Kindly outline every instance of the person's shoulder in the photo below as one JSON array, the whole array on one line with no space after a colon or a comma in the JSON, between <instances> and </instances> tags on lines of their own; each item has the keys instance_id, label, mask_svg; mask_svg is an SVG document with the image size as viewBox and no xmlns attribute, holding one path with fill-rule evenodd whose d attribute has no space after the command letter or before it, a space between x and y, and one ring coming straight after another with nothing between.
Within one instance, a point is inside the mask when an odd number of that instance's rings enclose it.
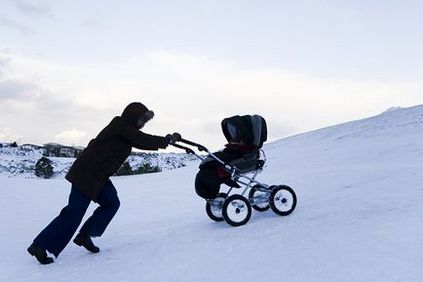
<instances>
[{"instance_id":1,"label":"person's shoulder","mask_svg":"<svg viewBox=\"0 0 423 282\"><path fill-rule=\"evenodd\" d=\"M108 127L113 130L119 132L123 133L124 132L131 132L138 131L138 129L121 117L119 116L115 116L109 124Z\"/></svg>"},{"instance_id":2,"label":"person's shoulder","mask_svg":"<svg viewBox=\"0 0 423 282\"><path fill-rule=\"evenodd\" d=\"M120 127L127 125L127 124L124 119L121 118L123 117L117 116L113 118L109 124L110 125L116 125Z\"/></svg>"},{"instance_id":3,"label":"person's shoulder","mask_svg":"<svg viewBox=\"0 0 423 282\"><path fill-rule=\"evenodd\" d=\"M121 117L120 116L116 116L110 121L113 122L122 122L123 121Z\"/></svg>"},{"instance_id":4,"label":"person's shoulder","mask_svg":"<svg viewBox=\"0 0 423 282\"><path fill-rule=\"evenodd\" d=\"M122 118L118 116L116 116L104 127L103 131L108 131L112 130L114 131L121 130L127 127L127 125L123 119L122 121Z\"/></svg>"}]
</instances>

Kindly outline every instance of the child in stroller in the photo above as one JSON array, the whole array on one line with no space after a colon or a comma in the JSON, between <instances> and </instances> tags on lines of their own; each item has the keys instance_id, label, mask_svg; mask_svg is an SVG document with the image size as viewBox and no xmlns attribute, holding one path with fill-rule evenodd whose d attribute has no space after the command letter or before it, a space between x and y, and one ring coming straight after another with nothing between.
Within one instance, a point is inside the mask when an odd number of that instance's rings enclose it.
<instances>
[{"instance_id":1,"label":"child in stroller","mask_svg":"<svg viewBox=\"0 0 423 282\"><path fill-rule=\"evenodd\" d=\"M259 150L267 139L267 126L265 120L260 115L234 116L223 120L221 124L222 130L228 142L223 150L213 154L225 163L234 166L239 170L246 172L252 170L261 169L260 165L265 163L259 162L260 152ZM214 199L218 194L220 189L220 185L224 183L230 187L240 188L239 184L231 178L230 172L217 160L213 156L209 156L201 162L195 181L195 185L196 193L201 197L205 199Z\"/></svg>"},{"instance_id":2,"label":"child in stroller","mask_svg":"<svg viewBox=\"0 0 423 282\"><path fill-rule=\"evenodd\" d=\"M212 153L204 146L181 138L177 141L197 148L198 150L208 152L206 157L196 154L193 149L176 143L171 145L186 150L187 153L194 154L202 161L195 179L195 189L197 194L206 200L206 213L213 221L224 221L233 226L239 226L247 223L251 216L251 208L261 212L270 208L279 215L284 216L292 213L296 206L296 194L288 185L268 185L255 180L256 176L263 170L266 161L264 152L261 148L267 139L267 127L265 119L258 115L237 115L224 119L221 123L223 133L228 142L222 151ZM231 188L225 193L220 193L220 184L225 184ZM244 187L242 194L231 193L234 188ZM249 190L248 199L244 196Z\"/></svg>"}]
</instances>

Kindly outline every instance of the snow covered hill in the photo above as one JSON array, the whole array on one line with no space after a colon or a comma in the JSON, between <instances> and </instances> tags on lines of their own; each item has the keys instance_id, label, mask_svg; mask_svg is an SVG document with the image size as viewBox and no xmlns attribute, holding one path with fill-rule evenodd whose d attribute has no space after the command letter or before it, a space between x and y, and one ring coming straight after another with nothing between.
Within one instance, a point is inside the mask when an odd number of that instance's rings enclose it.
<instances>
[{"instance_id":1,"label":"snow covered hill","mask_svg":"<svg viewBox=\"0 0 423 282\"><path fill-rule=\"evenodd\" d=\"M26 253L26 248L38 232L55 216L66 203L70 185L61 179L47 180L0 177L0 212L1 230L0 277L2 281L265 281L423 281L423 229L421 225L423 214L423 105L386 112L377 116L298 135L275 142L265 147L268 158L267 166L258 179L269 184L288 184L294 188L298 196L297 210L288 217L279 217L271 212L259 213L255 211L248 225L236 228L223 223L211 222L204 213L204 202L194 194L193 182L198 162L183 168L155 174L114 178L122 203L120 210L104 236L94 241L103 249L98 255L89 254L73 244L69 245L53 265L41 266Z\"/></svg>"}]
</instances>

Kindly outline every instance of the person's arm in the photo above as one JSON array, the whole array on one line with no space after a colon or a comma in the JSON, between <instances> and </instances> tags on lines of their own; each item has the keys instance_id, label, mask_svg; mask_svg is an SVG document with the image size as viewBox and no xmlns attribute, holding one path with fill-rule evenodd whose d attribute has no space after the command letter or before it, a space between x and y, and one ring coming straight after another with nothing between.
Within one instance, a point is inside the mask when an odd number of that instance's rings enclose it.
<instances>
[{"instance_id":1,"label":"person's arm","mask_svg":"<svg viewBox=\"0 0 423 282\"><path fill-rule=\"evenodd\" d=\"M120 126L120 132L122 137L130 143L132 147L143 150L152 150L165 149L169 144L169 139L161 136L147 134L126 123L122 123Z\"/></svg>"}]
</instances>

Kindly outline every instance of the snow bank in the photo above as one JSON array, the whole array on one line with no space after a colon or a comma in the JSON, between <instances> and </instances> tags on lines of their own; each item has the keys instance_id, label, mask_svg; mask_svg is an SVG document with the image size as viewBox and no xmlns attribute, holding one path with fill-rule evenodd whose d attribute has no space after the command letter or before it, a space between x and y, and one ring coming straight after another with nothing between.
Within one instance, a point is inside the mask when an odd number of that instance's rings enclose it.
<instances>
[{"instance_id":1,"label":"snow bank","mask_svg":"<svg viewBox=\"0 0 423 282\"><path fill-rule=\"evenodd\" d=\"M35 164L43 155L43 149L36 149L25 146L21 146L17 147L4 147L0 148L0 175L11 177L38 178L35 175ZM169 170L185 166L197 158L183 153L137 153L130 156L127 161L128 161L133 169L135 169L147 163L153 166L158 166L162 171ZM64 177L75 160L75 158L55 157L48 157L52 162L53 169L54 173L53 178L64 178Z\"/></svg>"}]
</instances>

